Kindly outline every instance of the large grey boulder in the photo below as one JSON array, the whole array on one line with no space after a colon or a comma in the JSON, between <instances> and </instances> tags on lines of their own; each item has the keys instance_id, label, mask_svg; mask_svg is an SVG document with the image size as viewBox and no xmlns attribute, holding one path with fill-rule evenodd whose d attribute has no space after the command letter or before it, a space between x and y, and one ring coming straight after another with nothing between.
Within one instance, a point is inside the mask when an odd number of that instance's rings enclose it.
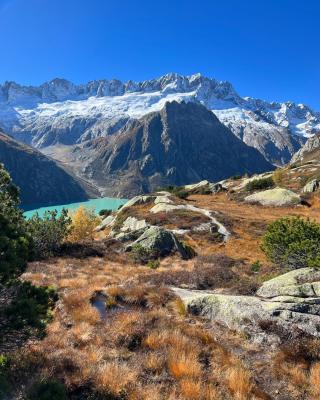
<instances>
[{"instance_id":1,"label":"large grey boulder","mask_svg":"<svg viewBox=\"0 0 320 400\"><path fill-rule=\"evenodd\" d=\"M227 295L201 291L194 291L174 288L175 293L181 297L190 312L194 314L203 316L211 320L222 322L230 328L246 331L254 336L254 340L267 340L266 335L260 327L260 322L275 323L284 331L294 333L300 331L320 338L320 271L309 268L305 268L289 272L264 283L255 296L249 296Z\"/></svg>"},{"instance_id":2,"label":"large grey boulder","mask_svg":"<svg viewBox=\"0 0 320 400\"><path fill-rule=\"evenodd\" d=\"M159 202L151 208L150 211L152 213L169 212L177 210L183 209L186 207L182 205L179 205L171 204L164 202Z\"/></svg>"},{"instance_id":3,"label":"large grey boulder","mask_svg":"<svg viewBox=\"0 0 320 400\"><path fill-rule=\"evenodd\" d=\"M320 180L317 179L313 179L304 186L302 190L303 193L310 193L314 192L320 188Z\"/></svg>"},{"instance_id":4,"label":"large grey boulder","mask_svg":"<svg viewBox=\"0 0 320 400\"><path fill-rule=\"evenodd\" d=\"M139 237L132 243L126 247L126 251L130 251L135 245L139 245L143 248L149 251L155 256L165 256L175 252L178 252L183 259L188 259L192 257L192 252L184 245L180 242L172 232L160 227L156 226L151 226L144 230L140 237Z\"/></svg>"},{"instance_id":5,"label":"large grey boulder","mask_svg":"<svg viewBox=\"0 0 320 400\"><path fill-rule=\"evenodd\" d=\"M161 194L155 198L154 203L155 204L163 204L161 203L168 204L173 204L173 202L168 195L163 195Z\"/></svg>"},{"instance_id":6,"label":"large grey boulder","mask_svg":"<svg viewBox=\"0 0 320 400\"><path fill-rule=\"evenodd\" d=\"M148 225L145 220L138 220L137 218L129 216L123 223L119 230L111 232L111 236L113 236L117 239L123 242L135 240L149 227L149 223Z\"/></svg>"},{"instance_id":7,"label":"large grey boulder","mask_svg":"<svg viewBox=\"0 0 320 400\"><path fill-rule=\"evenodd\" d=\"M120 229L121 232L129 232L134 231L147 227L148 225L144 219L142 220L138 220L137 218L129 216L123 223L122 227Z\"/></svg>"},{"instance_id":8,"label":"large grey boulder","mask_svg":"<svg viewBox=\"0 0 320 400\"><path fill-rule=\"evenodd\" d=\"M301 199L299 195L290 190L277 187L277 188L267 190L256 193L245 197L245 201L249 203L258 203L264 206L292 206L297 205L301 203Z\"/></svg>"},{"instance_id":9,"label":"large grey boulder","mask_svg":"<svg viewBox=\"0 0 320 400\"><path fill-rule=\"evenodd\" d=\"M112 226L115 220L115 217L111 215L110 215L104 219L103 220L100 225L95 228L95 232L98 232L102 231L108 227Z\"/></svg>"}]
</instances>

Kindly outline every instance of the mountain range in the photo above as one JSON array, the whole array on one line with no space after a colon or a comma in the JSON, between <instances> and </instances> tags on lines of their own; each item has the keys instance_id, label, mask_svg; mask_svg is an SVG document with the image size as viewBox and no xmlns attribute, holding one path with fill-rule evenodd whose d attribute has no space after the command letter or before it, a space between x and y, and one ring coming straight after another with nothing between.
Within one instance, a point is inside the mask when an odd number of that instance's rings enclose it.
<instances>
[{"instance_id":1,"label":"mountain range","mask_svg":"<svg viewBox=\"0 0 320 400\"><path fill-rule=\"evenodd\" d=\"M300 148L307 138L320 131L320 113L314 111L304 104L268 102L248 97L241 97L229 82L211 79L198 74L186 76L171 73L156 79L139 82L128 81L124 83L118 80L95 80L86 84L76 85L64 79L55 79L37 87L20 85L14 82L7 82L0 86L0 126L8 133L16 138L37 148L43 148L58 144L70 145L112 134L119 131L129 120L138 119L151 112L158 111L169 101L199 102L214 113L223 124L248 145L257 149L270 162L278 166L289 161L294 153Z\"/></svg>"},{"instance_id":2,"label":"mountain range","mask_svg":"<svg viewBox=\"0 0 320 400\"><path fill-rule=\"evenodd\" d=\"M57 169L61 168L85 193L128 197L138 193L151 191L156 187L175 184L182 185L205 179L215 181L239 174L261 172L289 162L295 153L316 134L320 133L320 114L303 104L267 102L263 100L240 96L229 82L211 79L198 74L187 76L168 74L156 79L140 82L112 80L96 80L79 86L63 79L55 79L37 87L20 85L14 82L6 82L0 86L0 128L16 140L28 146L28 155L33 149L36 160L40 160L41 152ZM74 191L59 195L60 188L50 201L63 202L74 197ZM0 161L9 163L3 152L0 156ZM38 197L33 195L28 201L37 202ZM41 196L48 202L49 196Z\"/></svg>"}]
</instances>

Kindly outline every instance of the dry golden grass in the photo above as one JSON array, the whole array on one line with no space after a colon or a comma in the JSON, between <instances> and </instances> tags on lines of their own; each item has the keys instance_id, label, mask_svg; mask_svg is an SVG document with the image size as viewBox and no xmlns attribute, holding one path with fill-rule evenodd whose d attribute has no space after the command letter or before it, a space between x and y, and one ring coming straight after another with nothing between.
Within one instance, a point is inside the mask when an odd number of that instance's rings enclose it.
<instances>
[{"instance_id":1,"label":"dry golden grass","mask_svg":"<svg viewBox=\"0 0 320 400\"><path fill-rule=\"evenodd\" d=\"M94 380L97 388L101 390L105 390L109 391L114 394L118 394L125 388L127 388L135 383L137 378L137 370L131 366L126 363L113 362L102 365L95 370L95 375Z\"/></svg>"},{"instance_id":2,"label":"dry golden grass","mask_svg":"<svg viewBox=\"0 0 320 400\"><path fill-rule=\"evenodd\" d=\"M163 260L159 269L155 270L132 264L127 254L109 247L104 257L70 258L65 257L30 264L24 278L39 284L49 284L57 287L60 299L52 321L47 328L47 336L41 341L31 343L26 350L35 366L34 370L51 377L56 377L70 387L75 389L91 384L93 390L107 390L116 395L125 389L128 400L179 400L188 399L211 400L241 400L259 398L257 386L251 377L259 373L253 369L257 359L250 353L247 341L219 324L212 324L187 314L184 304L165 288L159 285L140 284L142 277L157 276L164 271L194 271L195 260L183 261L177 257L171 257ZM213 196L192 196L190 202L196 206L217 211L217 219L226 224L233 234L227 244L215 243L202 239L190 238L200 255L223 254L238 260L239 275L247 276L250 263L259 260L263 265L263 273L255 275L262 279L265 273L273 272L259 247L261 237L268 222L285 215L300 215L314 217L320 222L320 199L312 196L312 208L302 207L282 209L244 205L228 199L226 193ZM286 370L280 370L274 378L274 366L269 362L272 349L261 346L261 362L269 386L274 382L290 398L300 400L309 383L312 388L314 399L319 398L320 367L316 364L311 366L309 379L307 366L296 363L280 363ZM91 306L91 299L98 290L106 293L116 306L107 310L107 319L103 323L96 309ZM151 205L144 205L136 209L143 215ZM261 379L262 390L267 392L271 389ZM294 398L289 390L290 385L296 390Z\"/></svg>"},{"instance_id":3,"label":"dry golden grass","mask_svg":"<svg viewBox=\"0 0 320 400\"><path fill-rule=\"evenodd\" d=\"M312 395L315 400L320 398L320 362L316 362L312 367L310 371L310 390Z\"/></svg>"},{"instance_id":4,"label":"dry golden grass","mask_svg":"<svg viewBox=\"0 0 320 400\"><path fill-rule=\"evenodd\" d=\"M203 396L203 388L200 382L198 381L193 380L189 379L184 379L179 382L179 385L180 391L184 399L189 400L197 400L202 398Z\"/></svg>"},{"instance_id":5,"label":"dry golden grass","mask_svg":"<svg viewBox=\"0 0 320 400\"><path fill-rule=\"evenodd\" d=\"M164 355L160 352L150 352L145 355L145 356L141 361L142 364L145 369L157 374L160 374L165 368L166 360Z\"/></svg>"},{"instance_id":6,"label":"dry golden grass","mask_svg":"<svg viewBox=\"0 0 320 400\"><path fill-rule=\"evenodd\" d=\"M188 378L193 379L201 377L202 371L199 361L198 353L192 348L185 349L184 353L180 349L170 348L168 352L168 369L170 373L175 379Z\"/></svg>"},{"instance_id":7,"label":"dry golden grass","mask_svg":"<svg viewBox=\"0 0 320 400\"><path fill-rule=\"evenodd\" d=\"M226 377L228 386L231 392L236 400L249 400L253 386L251 380L251 376L250 372L242 367L243 366L238 365L227 370Z\"/></svg>"}]
</instances>

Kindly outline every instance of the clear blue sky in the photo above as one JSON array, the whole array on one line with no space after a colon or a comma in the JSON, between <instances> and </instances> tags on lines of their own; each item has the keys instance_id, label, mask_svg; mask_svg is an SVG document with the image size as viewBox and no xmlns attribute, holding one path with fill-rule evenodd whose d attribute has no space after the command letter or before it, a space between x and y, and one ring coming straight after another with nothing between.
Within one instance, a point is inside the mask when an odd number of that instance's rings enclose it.
<instances>
[{"instance_id":1,"label":"clear blue sky","mask_svg":"<svg viewBox=\"0 0 320 400\"><path fill-rule=\"evenodd\" d=\"M13 80L25 84L38 84L55 77L63 77L78 83L100 78L112 78L140 80L156 77L169 72L188 74L197 72L221 80L230 80L241 95L259 97L269 100L291 100L305 103L320 111L320 0L155 0L0 0L1 39L0 44L0 81Z\"/></svg>"}]
</instances>

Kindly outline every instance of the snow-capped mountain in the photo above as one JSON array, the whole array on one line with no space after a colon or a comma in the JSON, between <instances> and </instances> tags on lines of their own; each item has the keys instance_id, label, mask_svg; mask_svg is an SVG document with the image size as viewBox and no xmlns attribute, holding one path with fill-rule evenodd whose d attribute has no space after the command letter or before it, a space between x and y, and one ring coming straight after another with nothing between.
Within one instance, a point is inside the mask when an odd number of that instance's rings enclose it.
<instances>
[{"instance_id":1,"label":"snow-capped mountain","mask_svg":"<svg viewBox=\"0 0 320 400\"><path fill-rule=\"evenodd\" d=\"M66 144L74 144L90 139L115 133L130 120L139 118L151 112L160 110L168 100L200 102L215 113L221 122L231 129L233 133L247 144L258 149L268 161L278 164L287 162L307 138L320 131L320 113L315 112L303 104L285 103L270 103L257 99L240 97L230 83L207 78L199 74L184 76L176 74L168 74L160 78L141 82L128 81L124 83L118 80L96 80L86 84L76 85L64 79L55 79L38 87L22 86L14 82L7 82L0 86L0 127L16 138L36 147L41 148L59 143Z\"/></svg>"}]
</instances>

